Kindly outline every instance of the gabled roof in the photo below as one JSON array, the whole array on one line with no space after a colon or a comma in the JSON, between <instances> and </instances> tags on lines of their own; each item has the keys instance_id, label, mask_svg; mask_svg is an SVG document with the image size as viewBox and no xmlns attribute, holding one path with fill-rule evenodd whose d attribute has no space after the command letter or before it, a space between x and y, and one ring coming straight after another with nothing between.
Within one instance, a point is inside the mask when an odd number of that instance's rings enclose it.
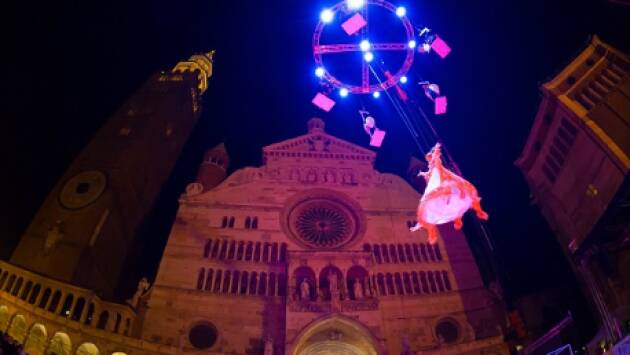
<instances>
[{"instance_id":1,"label":"gabled roof","mask_svg":"<svg viewBox=\"0 0 630 355\"><path fill-rule=\"evenodd\" d=\"M316 118L309 120L309 133L293 138L263 147L263 161L267 162L271 157L308 158L363 161L369 161L372 165L376 157L376 153L370 150L335 137L324 132L324 125L322 120Z\"/></svg>"}]
</instances>

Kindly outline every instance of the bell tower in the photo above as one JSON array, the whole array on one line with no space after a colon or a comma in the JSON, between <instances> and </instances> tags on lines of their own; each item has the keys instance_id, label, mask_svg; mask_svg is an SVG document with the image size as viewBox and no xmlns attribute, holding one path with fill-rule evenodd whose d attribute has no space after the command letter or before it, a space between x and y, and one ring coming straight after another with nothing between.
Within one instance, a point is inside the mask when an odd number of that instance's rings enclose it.
<instances>
[{"instance_id":1,"label":"bell tower","mask_svg":"<svg viewBox=\"0 0 630 355\"><path fill-rule=\"evenodd\" d=\"M73 162L47 197L21 239L11 258L13 264L47 276L93 290L107 298L112 295L139 227L152 207L163 185L169 176L181 151L200 115L202 95L208 87L208 80L212 75L214 52L194 56L179 63L170 71L155 74L110 118Z\"/></svg>"}]
</instances>

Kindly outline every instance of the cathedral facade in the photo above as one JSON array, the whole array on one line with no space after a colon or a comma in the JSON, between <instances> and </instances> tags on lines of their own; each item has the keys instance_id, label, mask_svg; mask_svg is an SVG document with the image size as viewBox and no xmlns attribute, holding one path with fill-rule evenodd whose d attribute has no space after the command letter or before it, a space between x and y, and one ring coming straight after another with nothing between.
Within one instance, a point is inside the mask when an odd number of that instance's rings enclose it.
<instances>
[{"instance_id":1,"label":"cathedral facade","mask_svg":"<svg viewBox=\"0 0 630 355\"><path fill-rule=\"evenodd\" d=\"M128 218L115 196L141 187L111 177L134 155L93 159L89 149L78 159L37 215L10 263L0 261L0 329L25 347L29 354L313 354L508 354L504 341L505 314L500 296L485 289L465 235L449 225L440 226L438 243L430 245L424 232L410 232L420 194L400 176L378 172L373 166L377 153L327 134L322 119L310 119L306 134L262 148L263 166L242 168L227 176L229 158L222 144L206 153L197 177L180 197L180 204L155 280L141 280L136 293L124 304L114 303L108 298L120 270L100 263L98 244L119 239L142 214ZM212 69L207 57L196 57L177 66L173 72L152 78L154 85L168 85L181 94L177 106L191 117L191 128L197 115L199 94L203 93ZM164 149L175 155L188 134L164 121L164 135L173 139ZM143 131L129 126L123 118L103 132L125 140ZM142 108L132 104L120 115L142 115ZM114 255L126 250L103 250ZM141 196L137 205L146 209ZM169 90L156 90L162 96Z\"/></svg>"}]
</instances>

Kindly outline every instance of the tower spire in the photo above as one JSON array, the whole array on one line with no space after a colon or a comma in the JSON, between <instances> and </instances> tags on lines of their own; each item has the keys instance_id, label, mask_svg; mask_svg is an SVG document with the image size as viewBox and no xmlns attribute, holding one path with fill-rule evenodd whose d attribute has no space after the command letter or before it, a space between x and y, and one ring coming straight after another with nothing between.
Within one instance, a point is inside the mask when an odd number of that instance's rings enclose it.
<instances>
[{"instance_id":1,"label":"tower spire","mask_svg":"<svg viewBox=\"0 0 630 355\"><path fill-rule=\"evenodd\" d=\"M213 57L215 53L215 49L211 51L203 54L196 54L191 56L188 60L179 62L172 70L174 72L197 72L198 85L201 95L207 90L208 80L213 75Z\"/></svg>"}]
</instances>

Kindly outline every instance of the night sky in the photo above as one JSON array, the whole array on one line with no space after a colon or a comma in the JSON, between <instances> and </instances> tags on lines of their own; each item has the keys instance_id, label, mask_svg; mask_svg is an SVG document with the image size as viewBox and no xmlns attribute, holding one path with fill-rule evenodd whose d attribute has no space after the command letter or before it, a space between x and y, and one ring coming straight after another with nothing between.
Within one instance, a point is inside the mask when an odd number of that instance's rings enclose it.
<instances>
[{"instance_id":1,"label":"night sky","mask_svg":"<svg viewBox=\"0 0 630 355\"><path fill-rule=\"evenodd\" d=\"M318 88L311 51L311 37L321 9L333 2L313 1L106 1L96 6L90 1L23 3L13 15L5 12L8 40L5 44L4 93L2 139L5 183L1 201L0 257L6 260L44 198L72 160L103 123L152 73L170 68L193 53L216 49L215 72L204 98L204 112L153 215L141 235L142 254L136 256L129 282L134 285L139 274L154 276L177 205L176 198L193 179L203 151L225 140L232 162L231 171L244 166L261 165L261 146L306 133L306 120L316 115L326 120L327 132L365 147L368 143L357 112L360 103L356 96L343 101L330 113L320 112L309 103ZM467 179L476 184L491 217L489 224L511 298L559 284L575 289L575 281L556 242L537 209L529 204L528 189L514 162L523 147L540 101L539 86L554 76L586 46L592 33L627 52L630 48L630 7L599 1L431 1L401 0L414 22L428 25L445 39L455 51L445 60L418 60L411 75L416 82L418 73L439 83L449 98L449 114L430 118ZM379 171L404 174L410 155L422 156L413 145L400 119L386 99L362 101L389 135L380 151L376 166Z\"/></svg>"}]
</instances>

